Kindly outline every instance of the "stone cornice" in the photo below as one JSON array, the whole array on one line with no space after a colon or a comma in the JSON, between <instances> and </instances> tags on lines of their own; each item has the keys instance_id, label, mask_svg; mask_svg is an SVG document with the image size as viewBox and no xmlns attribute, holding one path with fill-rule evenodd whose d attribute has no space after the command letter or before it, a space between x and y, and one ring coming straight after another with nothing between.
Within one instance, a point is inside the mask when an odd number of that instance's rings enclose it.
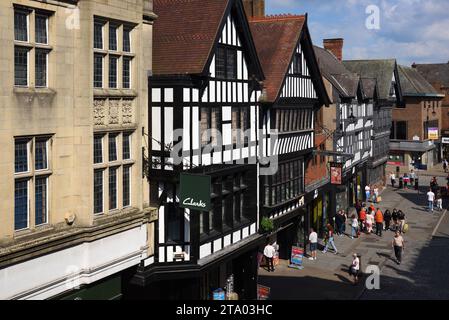
<instances>
[{"instance_id":1,"label":"stone cornice","mask_svg":"<svg viewBox=\"0 0 449 320\"><path fill-rule=\"evenodd\" d=\"M148 208L142 211L136 209L120 214L102 217L95 219L93 225L88 227L77 226L51 229L45 233L26 236L21 239L17 239L1 244L0 251L0 269L15 264L27 261L37 257L75 246L86 242L90 242L132 229L153 221L157 220L157 209Z\"/></svg>"}]
</instances>

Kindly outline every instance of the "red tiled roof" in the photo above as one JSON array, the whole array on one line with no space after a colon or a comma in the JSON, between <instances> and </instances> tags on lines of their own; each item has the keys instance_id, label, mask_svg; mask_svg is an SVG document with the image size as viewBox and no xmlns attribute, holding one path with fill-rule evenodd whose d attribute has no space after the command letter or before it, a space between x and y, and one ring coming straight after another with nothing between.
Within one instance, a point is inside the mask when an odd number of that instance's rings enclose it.
<instances>
[{"instance_id":1,"label":"red tiled roof","mask_svg":"<svg viewBox=\"0 0 449 320\"><path fill-rule=\"evenodd\" d=\"M158 75L201 74L204 70L206 64L210 55L228 4L230 0L154 0L154 12L158 15L158 19L154 22L153 57L153 74Z\"/></svg>"},{"instance_id":2,"label":"red tiled roof","mask_svg":"<svg viewBox=\"0 0 449 320\"><path fill-rule=\"evenodd\" d=\"M267 94L266 100L273 103L277 98L280 92L283 81L287 72L298 41L302 30L306 20L306 16L290 15L276 15L250 19L250 26L258 54L266 79L264 85Z\"/></svg>"}]
</instances>

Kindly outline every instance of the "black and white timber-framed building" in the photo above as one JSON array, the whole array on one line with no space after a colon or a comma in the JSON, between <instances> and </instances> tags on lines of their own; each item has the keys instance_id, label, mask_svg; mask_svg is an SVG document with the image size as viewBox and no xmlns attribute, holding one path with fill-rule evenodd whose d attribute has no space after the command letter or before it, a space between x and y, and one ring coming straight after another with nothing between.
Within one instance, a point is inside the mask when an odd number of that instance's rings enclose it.
<instances>
[{"instance_id":1,"label":"black and white timber-framed building","mask_svg":"<svg viewBox=\"0 0 449 320\"><path fill-rule=\"evenodd\" d=\"M257 249L263 238L258 232L258 176L257 155L258 151L259 103L264 77L241 0L212 0L172 1L154 0L154 9L159 16L154 25L154 74L149 78L150 88L150 127L151 137L150 182L151 204L159 208L159 218L155 232L155 251L152 257L144 261L130 281L135 284L135 295L143 294L151 298L170 298L209 299L213 289L223 288L228 277L232 274L235 280L234 290L244 299L254 299L256 293L257 261ZM179 200L179 185L180 173L210 175L212 183L211 197L212 209L205 212L180 208ZM237 131L242 129L250 134L244 136ZM178 157L173 159L173 151L176 147Z\"/></svg>"},{"instance_id":2,"label":"black and white timber-framed building","mask_svg":"<svg viewBox=\"0 0 449 320\"><path fill-rule=\"evenodd\" d=\"M315 56L307 24L307 16L280 15L250 18L250 24L265 76L264 89L261 99L260 126L264 135L260 142L265 156L277 157L277 171L260 176L260 215L274 220L275 233L272 237L279 247L279 255L281 259L289 259L292 245L305 247L307 230L305 194L305 167L314 150L314 132L315 114L320 107L330 104Z\"/></svg>"},{"instance_id":3,"label":"black and white timber-framed building","mask_svg":"<svg viewBox=\"0 0 449 320\"><path fill-rule=\"evenodd\" d=\"M368 184L386 184L386 167L389 157L389 152L390 136L392 121L392 109L397 106L402 106L404 102L397 63L395 59L384 59L382 60L347 60L343 61L344 65L347 69L363 78L372 79L376 79L377 83L377 97L374 102L373 111L372 153L368 165Z\"/></svg>"},{"instance_id":4,"label":"black and white timber-framed building","mask_svg":"<svg viewBox=\"0 0 449 320\"><path fill-rule=\"evenodd\" d=\"M332 84L332 98L336 108L329 109L336 113L331 115L336 121L336 129L332 135L334 151L338 154L333 158L335 162L342 164L342 185L332 187L330 201L328 219L331 223L336 212L342 209L346 210L355 205L357 200L364 200L364 189L368 179L368 165L372 152L373 118L373 104L378 92L376 79L362 78L358 75L351 72L344 66L341 60L343 45L343 39L325 39L324 48L314 47L323 76ZM351 155L352 157L344 156Z\"/></svg>"}]
</instances>

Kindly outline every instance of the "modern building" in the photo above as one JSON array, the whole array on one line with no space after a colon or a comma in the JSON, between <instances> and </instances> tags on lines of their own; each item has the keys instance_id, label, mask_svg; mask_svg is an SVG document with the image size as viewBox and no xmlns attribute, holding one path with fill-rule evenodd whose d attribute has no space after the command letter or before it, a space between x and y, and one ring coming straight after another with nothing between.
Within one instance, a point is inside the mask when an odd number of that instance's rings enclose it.
<instances>
[{"instance_id":1,"label":"modern building","mask_svg":"<svg viewBox=\"0 0 449 320\"><path fill-rule=\"evenodd\" d=\"M151 71L152 33L152 22L155 17L150 0L106 1L72 0L37 1L33 0L0 1L0 39L2 46L0 53L0 146L0 299L23 299L78 298L88 297L91 292L106 286L113 288L105 298L119 298L122 293L122 271L139 264L141 260L153 254L154 224L157 214L150 209L148 184L143 168L143 157L148 154L147 73Z\"/></svg>"},{"instance_id":2,"label":"modern building","mask_svg":"<svg viewBox=\"0 0 449 320\"><path fill-rule=\"evenodd\" d=\"M273 167L272 163L261 165L260 186L260 216L274 220L275 230L269 239L279 247L279 258L290 260L292 246L299 246L305 248L308 222L305 182L305 173L307 164L312 157L315 146L315 117L322 105L329 105L329 100L316 59L308 27L307 15L277 15L275 16L255 16L250 19L250 26L265 76L263 93L260 99L261 114L260 118L263 137L260 141L265 157L276 158L277 163L272 173L263 175L262 170L269 166Z\"/></svg>"},{"instance_id":3,"label":"modern building","mask_svg":"<svg viewBox=\"0 0 449 320\"><path fill-rule=\"evenodd\" d=\"M258 128L261 117L259 103L264 77L241 0L171 0L154 0L154 10L159 16L154 25L154 50L153 73L149 78L151 94L150 101L150 151L151 205L158 208L159 217L154 234L155 254L145 260L130 279L129 297L156 299L211 299L214 290L231 286L241 299L255 299L257 284L257 260L258 246L265 241L259 232L258 198Z\"/></svg>"},{"instance_id":4,"label":"modern building","mask_svg":"<svg viewBox=\"0 0 449 320\"><path fill-rule=\"evenodd\" d=\"M325 39L323 43L324 48L315 47L315 51L322 74L332 86L332 95L334 107L330 109L323 109L324 114L333 112L330 116L336 120L336 128L334 132L330 132L330 137L333 142L333 149L334 153L333 160L335 167L341 167L341 176L338 183L332 186L329 196L329 219L330 223L336 212L342 209L347 210L354 205L356 201L364 199L364 187L368 180L368 163L372 153L373 117L373 102L377 95L377 89L376 80L362 78L348 70L342 62L343 52L343 39Z\"/></svg>"},{"instance_id":5,"label":"modern building","mask_svg":"<svg viewBox=\"0 0 449 320\"><path fill-rule=\"evenodd\" d=\"M396 172L398 166L401 172L409 172L410 168L427 169L432 167L441 160L440 145L440 135L442 124L442 100L444 96L436 91L421 75L416 69L399 65L399 76L405 103L404 105L393 108L393 117L390 140L390 152L388 166L388 171Z\"/></svg>"},{"instance_id":6,"label":"modern building","mask_svg":"<svg viewBox=\"0 0 449 320\"><path fill-rule=\"evenodd\" d=\"M449 159L449 61L448 63L434 64L413 64L412 67L416 69L433 87L438 93L444 95L444 98L442 102L441 117L441 142L442 154L444 158Z\"/></svg>"},{"instance_id":7,"label":"modern building","mask_svg":"<svg viewBox=\"0 0 449 320\"><path fill-rule=\"evenodd\" d=\"M395 59L385 59L381 60L360 60L342 61L347 69L365 79L375 79L377 83L377 96L374 102L373 111L373 122L372 151L368 165L367 183L372 184L386 184L386 165L389 158L389 144L392 119L392 110L393 108L404 104L402 94L397 63Z\"/></svg>"}]
</instances>

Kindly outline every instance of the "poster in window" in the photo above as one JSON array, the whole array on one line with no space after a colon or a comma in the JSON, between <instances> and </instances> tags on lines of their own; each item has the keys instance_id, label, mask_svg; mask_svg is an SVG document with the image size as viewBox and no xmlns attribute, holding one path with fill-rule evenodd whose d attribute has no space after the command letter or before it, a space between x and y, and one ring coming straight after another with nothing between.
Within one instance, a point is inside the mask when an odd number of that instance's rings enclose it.
<instances>
[{"instance_id":1,"label":"poster in window","mask_svg":"<svg viewBox=\"0 0 449 320\"><path fill-rule=\"evenodd\" d=\"M428 134L429 140L438 140L439 138L439 130L440 129L436 128L431 127L433 128L428 128Z\"/></svg>"},{"instance_id":2,"label":"poster in window","mask_svg":"<svg viewBox=\"0 0 449 320\"><path fill-rule=\"evenodd\" d=\"M334 185L341 185L342 183L342 167L343 167L342 163L339 163L333 162L331 163L330 164L330 174L331 184Z\"/></svg>"}]
</instances>

